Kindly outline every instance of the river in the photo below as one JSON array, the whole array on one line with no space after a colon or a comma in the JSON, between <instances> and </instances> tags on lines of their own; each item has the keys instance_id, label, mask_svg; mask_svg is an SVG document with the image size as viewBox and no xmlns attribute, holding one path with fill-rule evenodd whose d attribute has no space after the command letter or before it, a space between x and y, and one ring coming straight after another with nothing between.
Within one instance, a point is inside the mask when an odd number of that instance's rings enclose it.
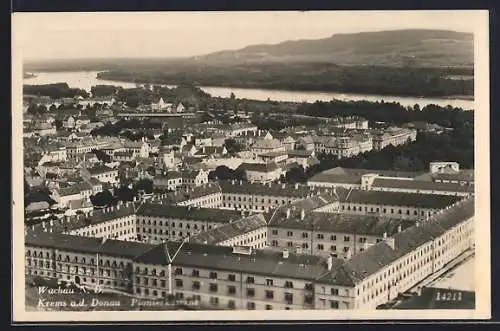
<instances>
[{"instance_id":1,"label":"river","mask_svg":"<svg viewBox=\"0 0 500 331\"><path fill-rule=\"evenodd\" d=\"M472 110L474 107L474 101L465 99L453 98L422 98L398 96L389 96L362 94L327 92L301 91L276 90L264 89L200 86L202 90L215 97L229 97L232 92L237 98L241 98L264 101L268 100L284 102L303 102L330 101L334 99L346 101L350 100L355 101L363 100L375 102L383 100L386 102L398 102L404 106L413 106L418 103L422 108L430 103L444 107L449 105L453 107L458 107L467 110ZM136 87L136 83L97 79L97 75L98 71L77 71L73 72L33 72L37 76L23 79L24 84L30 84L34 85L66 82L71 88L79 88L90 91L91 86L100 85L111 85L120 86L124 88L131 88ZM166 85L173 88L176 85Z\"/></svg>"}]
</instances>

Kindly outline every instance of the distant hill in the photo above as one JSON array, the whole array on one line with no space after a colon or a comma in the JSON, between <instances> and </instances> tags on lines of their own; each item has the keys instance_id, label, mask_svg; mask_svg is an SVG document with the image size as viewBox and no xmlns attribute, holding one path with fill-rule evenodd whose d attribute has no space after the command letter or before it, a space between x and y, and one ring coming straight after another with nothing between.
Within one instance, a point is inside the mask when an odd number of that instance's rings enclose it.
<instances>
[{"instance_id":1,"label":"distant hill","mask_svg":"<svg viewBox=\"0 0 500 331\"><path fill-rule=\"evenodd\" d=\"M441 30L396 30L392 31L367 32L348 34L335 34L328 38L313 40L306 40L288 41L273 45L252 45L239 50L218 52L191 58L199 62L204 62L208 64L224 63L228 65L273 62L327 62L342 65L412 66L419 67L436 67L447 66L472 67L474 62L473 48L473 34L460 32Z\"/></svg>"}]
</instances>

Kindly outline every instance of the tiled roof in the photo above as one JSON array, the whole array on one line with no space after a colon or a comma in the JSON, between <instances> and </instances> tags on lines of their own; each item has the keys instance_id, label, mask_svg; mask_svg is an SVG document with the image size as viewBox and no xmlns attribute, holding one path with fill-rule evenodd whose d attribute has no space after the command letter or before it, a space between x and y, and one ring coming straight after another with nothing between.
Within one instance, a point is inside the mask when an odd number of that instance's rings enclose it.
<instances>
[{"instance_id":1,"label":"tiled roof","mask_svg":"<svg viewBox=\"0 0 500 331\"><path fill-rule=\"evenodd\" d=\"M30 247L56 248L61 250L75 252L94 254L99 251L99 248L102 243L102 239L98 238L87 237L67 235L59 233L49 233L41 231L28 231L27 235L25 235L25 246Z\"/></svg>"},{"instance_id":2,"label":"tiled roof","mask_svg":"<svg viewBox=\"0 0 500 331\"><path fill-rule=\"evenodd\" d=\"M240 272L248 274L264 275L272 277L283 277L297 279L314 280L325 271L324 260L316 256L296 255L290 253L288 258L283 258L281 253L258 251L252 253L251 255L239 254L234 253L231 247L203 245L191 243L185 243L174 260L173 265L225 271ZM172 257L180 243L168 243L161 245L136 259L137 262L146 263L156 265L166 265L168 260L166 250Z\"/></svg>"},{"instance_id":3,"label":"tiled roof","mask_svg":"<svg viewBox=\"0 0 500 331\"><path fill-rule=\"evenodd\" d=\"M195 187L197 189L191 188L186 188L172 192L167 193L165 197L161 199L165 203L178 203L206 196L212 194L221 193L221 189L219 185L215 183L209 183L202 186Z\"/></svg>"},{"instance_id":4,"label":"tiled roof","mask_svg":"<svg viewBox=\"0 0 500 331\"><path fill-rule=\"evenodd\" d=\"M403 189L426 190L440 191L455 192L467 192L474 193L474 186L470 185L462 185L454 183L446 183L434 182L411 180L401 180L385 178L381 178L379 177L374 180L372 187L381 188L398 188Z\"/></svg>"},{"instance_id":5,"label":"tiled roof","mask_svg":"<svg viewBox=\"0 0 500 331\"><path fill-rule=\"evenodd\" d=\"M190 242L213 245L229 240L236 237L256 230L266 226L266 220L262 214L256 214L248 217L243 218L238 221L214 228L205 232L202 232L190 238Z\"/></svg>"},{"instance_id":6,"label":"tiled roof","mask_svg":"<svg viewBox=\"0 0 500 331\"><path fill-rule=\"evenodd\" d=\"M272 149L281 147L283 145L282 144L279 140L275 139L261 139L257 141L256 141L252 148L268 149Z\"/></svg>"},{"instance_id":7,"label":"tiled roof","mask_svg":"<svg viewBox=\"0 0 500 331\"><path fill-rule=\"evenodd\" d=\"M103 165L100 165L92 168L88 168L87 171L92 175L97 175L114 171L116 171L116 169L113 169Z\"/></svg>"},{"instance_id":8,"label":"tiled roof","mask_svg":"<svg viewBox=\"0 0 500 331\"><path fill-rule=\"evenodd\" d=\"M167 171L165 174L161 175L157 175L153 178L157 180L162 180L175 179L182 178L181 173L180 173L176 171Z\"/></svg>"},{"instance_id":9,"label":"tiled roof","mask_svg":"<svg viewBox=\"0 0 500 331\"><path fill-rule=\"evenodd\" d=\"M289 157L299 157L306 158L311 157L311 156L313 153L313 151L307 150L293 150L287 152Z\"/></svg>"},{"instance_id":10,"label":"tiled roof","mask_svg":"<svg viewBox=\"0 0 500 331\"><path fill-rule=\"evenodd\" d=\"M313 190L305 185L284 185L273 183L263 184L232 181L220 181L219 184L222 190L222 193L231 194L260 195L264 196L283 197L290 197L303 198L312 195Z\"/></svg>"},{"instance_id":11,"label":"tiled roof","mask_svg":"<svg viewBox=\"0 0 500 331\"><path fill-rule=\"evenodd\" d=\"M92 188L89 184L85 183L80 183L64 188L57 189L59 196L67 196L79 194L83 191L86 190L92 190Z\"/></svg>"},{"instance_id":12,"label":"tiled roof","mask_svg":"<svg viewBox=\"0 0 500 331\"><path fill-rule=\"evenodd\" d=\"M443 180L468 181L473 181L474 179L474 170L466 171L468 170L463 170L456 173L437 173L432 175L435 180Z\"/></svg>"},{"instance_id":13,"label":"tiled roof","mask_svg":"<svg viewBox=\"0 0 500 331\"><path fill-rule=\"evenodd\" d=\"M161 217L165 218L180 219L226 223L238 220L242 218L241 213L233 210L224 210L212 208L201 208L189 206L164 205L157 203L144 203L137 209L137 215L140 216Z\"/></svg>"},{"instance_id":14,"label":"tiled roof","mask_svg":"<svg viewBox=\"0 0 500 331\"><path fill-rule=\"evenodd\" d=\"M237 168L245 171L262 172L271 172L276 170L280 168L275 164L277 163L243 163Z\"/></svg>"},{"instance_id":15,"label":"tiled roof","mask_svg":"<svg viewBox=\"0 0 500 331\"><path fill-rule=\"evenodd\" d=\"M72 231L92 225L103 223L115 219L135 214L136 206L131 201L127 204L124 204L119 206L109 207L105 209L97 210L93 210L92 214L82 215L77 215L52 221L52 226L49 222L45 222L45 227L49 233L51 228L53 233L59 233ZM42 223L41 223L34 226L36 231L43 231L44 228Z\"/></svg>"},{"instance_id":16,"label":"tiled roof","mask_svg":"<svg viewBox=\"0 0 500 331\"><path fill-rule=\"evenodd\" d=\"M274 228L295 229L309 230L321 232L333 232L358 235L364 235L381 236L385 233L390 236L397 232L400 225L404 229L409 227L415 223L412 221L398 219L363 215L356 215L316 212L305 213L303 221L299 215L300 209L290 213L290 218L286 218L286 215L281 214L274 217L270 222L269 226Z\"/></svg>"},{"instance_id":17,"label":"tiled roof","mask_svg":"<svg viewBox=\"0 0 500 331\"><path fill-rule=\"evenodd\" d=\"M423 194L415 193L393 192L377 191L337 188L336 190L341 202L365 204L386 205L401 206L417 208L442 209L462 199L462 197L447 195Z\"/></svg>"},{"instance_id":18,"label":"tiled roof","mask_svg":"<svg viewBox=\"0 0 500 331\"><path fill-rule=\"evenodd\" d=\"M133 156L133 152L131 151L118 151L114 153L114 157L131 157Z\"/></svg>"},{"instance_id":19,"label":"tiled roof","mask_svg":"<svg viewBox=\"0 0 500 331\"><path fill-rule=\"evenodd\" d=\"M25 245L29 247L47 247L59 249L63 251L68 251L92 254L100 253L111 256L119 256L129 258L135 258L156 247L150 244L127 241L123 241L111 239L104 240L101 238L86 237L57 233L53 233L29 231L25 237Z\"/></svg>"},{"instance_id":20,"label":"tiled roof","mask_svg":"<svg viewBox=\"0 0 500 331\"><path fill-rule=\"evenodd\" d=\"M333 174L328 174L323 172L315 175L307 181L311 183L318 182L336 183L343 184L349 184L360 185L361 181L360 177L356 176L337 175Z\"/></svg>"}]
</instances>

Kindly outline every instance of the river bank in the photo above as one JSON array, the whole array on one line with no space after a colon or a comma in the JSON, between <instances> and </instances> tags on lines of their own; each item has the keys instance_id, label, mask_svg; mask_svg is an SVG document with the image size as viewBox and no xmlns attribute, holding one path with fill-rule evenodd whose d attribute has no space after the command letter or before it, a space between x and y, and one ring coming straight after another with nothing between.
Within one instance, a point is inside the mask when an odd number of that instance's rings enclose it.
<instances>
[{"instance_id":1,"label":"river bank","mask_svg":"<svg viewBox=\"0 0 500 331\"><path fill-rule=\"evenodd\" d=\"M299 103L313 103L317 101L331 101L334 99L344 101L363 101L378 102L383 101L387 103L394 102L398 103L404 106L412 107L417 103L421 108L430 104L434 104L443 107L449 106L469 110L474 109L474 102L470 97L452 98L448 97L432 98L425 98L397 96L366 94L342 93L318 91L299 91L272 89L246 88L238 87L203 86L198 86L205 92L215 97L229 98L232 93L239 99L245 99L263 101L292 102ZM98 71L66 71L64 72L36 72L36 77L28 78L24 80L25 84L39 85L66 82L71 88L80 88L90 92L91 87L97 85L113 85L125 88L133 88L139 85L131 82L112 80L105 80L97 78ZM177 85L166 84L167 87L172 88Z\"/></svg>"}]
</instances>

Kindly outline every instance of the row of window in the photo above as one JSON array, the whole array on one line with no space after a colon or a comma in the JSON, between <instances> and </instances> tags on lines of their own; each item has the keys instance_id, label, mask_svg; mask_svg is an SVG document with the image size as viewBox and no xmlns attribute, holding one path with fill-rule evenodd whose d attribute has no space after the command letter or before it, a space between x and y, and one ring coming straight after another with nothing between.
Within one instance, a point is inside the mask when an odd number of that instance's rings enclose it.
<instances>
[{"instance_id":1,"label":"row of window","mask_svg":"<svg viewBox=\"0 0 500 331\"><path fill-rule=\"evenodd\" d=\"M174 228L177 226L182 229L184 225L182 222L176 223L175 222L169 223L166 220L164 224L163 221L159 220L143 219L138 219L137 221L137 225L141 224L145 225L162 226ZM186 230L187 229L191 229L192 226L193 228L194 229L198 229L198 224L191 224L188 221L185 225ZM201 230L205 230L205 226L201 224ZM211 228L211 226L208 227Z\"/></svg>"},{"instance_id":2,"label":"row of window","mask_svg":"<svg viewBox=\"0 0 500 331\"><path fill-rule=\"evenodd\" d=\"M325 239L325 235L321 233L316 234L317 239ZM289 237L293 237L295 232L291 231L287 231L286 235ZM359 237L359 242L361 243L365 243L367 239L366 237ZM279 230L275 229L271 230L272 235L279 235ZM310 237L308 232L303 232L301 236L303 237L301 238L306 238ZM351 238L350 236L344 236L343 239L344 242L349 242ZM331 235L330 238L331 241L335 241L337 240L337 236L335 235Z\"/></svg>"},{"instance_id":3,"label":"row of window","mask_svg":"<svg viewBox=\"0 0 500 331\"><path fill-rule=\"evenodd\" d=\"M252 202L258 202L265 203L267 199L263 198L254 197L256 198L254 198L243 196L244 197L238 196L239 197L233 196L234 197L223 195L223 201L232 201L247 202L245 201ZM280 204L284 205L288 203L291 203L292 200L287 200L281 199L281 201L278 199L274 199L268 198L267 201L268 204L274 203L275 204Z\"/></svg>"},{"instance_id":4,"label":"row of window","mask_svg":"<svg viewBox=\"0 0 500 331\"><path fill-rule=\"evenodd\" d=\"M351 209L351 205L347 205L347 208L345 205L341 205L341 209L344 210L351 211L363 211L368 212L368 207L364 206L364 207L360 206L356 207L354 204ZM370 207L370 212L375 212L379 213L381 209L383 213L389 213L387 208L381 208L377 207L377 208ZM398 208L397 213L397 214L401 215L403 214L403 210ZM414 209L413 214L414 216L418 216L418 211ZM394 214L396 209L392 208L390 210L390 214ZM424 211L420 211L420 216L425 216L426 212ZM411 214L409 209L407 209L405 213L406 215L410 215ZM437 212L433 212L434 214Z\"/></svg>"}]
</instances>

